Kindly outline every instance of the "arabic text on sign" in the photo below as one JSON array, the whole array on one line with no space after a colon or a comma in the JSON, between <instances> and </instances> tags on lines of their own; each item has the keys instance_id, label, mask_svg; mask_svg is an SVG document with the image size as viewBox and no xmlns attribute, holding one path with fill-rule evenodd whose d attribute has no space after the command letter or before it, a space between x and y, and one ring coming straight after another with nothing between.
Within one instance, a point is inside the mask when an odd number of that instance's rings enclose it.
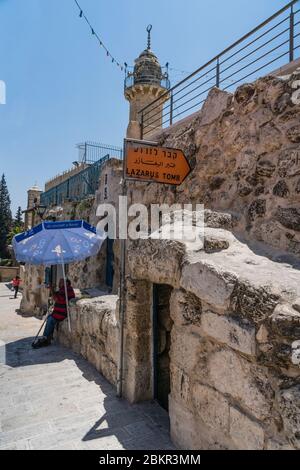
<instances>
[{"instance_id":1,"label":"arabic text on sign","mask_svg":"<svg viewBox=\"0 0 300 470\"><path fill-rule=\"evenodd\" d=\"M181 150L180 150L142 145L138 146L129 145L127 148L126 157L126 174L128 178L140 179L146 181L150 181L178 185L184 180L191 170L189 163Z\"/></svg>"}]
</instances>

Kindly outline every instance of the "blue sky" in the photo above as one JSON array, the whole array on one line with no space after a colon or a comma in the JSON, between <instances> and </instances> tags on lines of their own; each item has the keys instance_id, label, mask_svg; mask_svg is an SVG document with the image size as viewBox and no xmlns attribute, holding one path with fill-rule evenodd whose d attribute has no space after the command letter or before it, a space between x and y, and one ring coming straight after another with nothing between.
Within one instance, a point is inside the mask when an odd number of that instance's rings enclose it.
<instances>
[{"instance_id":1,"label":"blue sky","mask_svg":"<svg viewBox=\"0 0 300 470\"><path fill-rule=\"evenodd\" d=\"M78 15L78 10L73 0L0 0L0 80L6 81L7 93L7 104L0 106L0 173L5 173L12 200L12 209L14 214L18 205L26 207L26 190L36 182L42 188L46 180L71 166L77 156L76 143L89 140L121 146L128 120L128 105L123 96L123 74L107 57ZM119 61L131 64L146 45L146 25L152 23L152 49L159 57L161 64L170 63L170 67L190 72L197 68L287 3L287 0L218 0L214 2L201 0L78 0L103 41ZM180 72L171 72L172 85L184 77Z\"/></svg>"}]
</instances>

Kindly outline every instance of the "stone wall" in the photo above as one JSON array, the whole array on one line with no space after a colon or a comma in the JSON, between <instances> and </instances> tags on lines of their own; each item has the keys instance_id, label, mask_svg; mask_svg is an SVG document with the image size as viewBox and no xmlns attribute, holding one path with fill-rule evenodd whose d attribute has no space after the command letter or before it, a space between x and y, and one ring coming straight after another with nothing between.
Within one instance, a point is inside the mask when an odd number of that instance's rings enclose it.
<instances>
[{"instance_id":1,"label":"stone wall","mask_svg":"<svg viewBox=\"0 0 300 470\"><path fill-rule=\"evenodd\" d=\"M18 267L0 266L0 282L10 282L17 274L18 276L20 272L20 268Z\"/></svg>"},{"instance_id":2,"label":"stone wall","mask_svg":"<svg viewBox=\"0 0 300 470\"><path fill-rule=\"evenodd\" d=\"M80 354L96 367L98 371L104 375L108 381L115 385L117 381L118 340L119 332L117 318L117 296L104 294L100 297L96 297L91 299L81 299L72 304L70 309L71 331L69 330L67 321L60 323L56 337L60 343L72 349L76 352Z\"/></svg>"},{"instance_id":3,"label":"stone wall","mask_svg":"<svg viewBox=\"0 0 300 470\"><path fill-rule=\"evenodd\" d=\"M173 286L170 303L170 312L172 321L170 358L171 382L169 405L172 438L179 447L189 449L253 449L300 448L299 430L300 398L300 272L291 266L278 263L256 254L227 230L216 228L217 214L212 228L206 227L203 247L194 249L185 242L149 239L130 242L128 257L130 279L128 283L127 334L130 330L130 347L126 349L126 362L131 373L125 379L125 391L130 401L137 401L147 398L151 392L151 323L151 296L147 292L153 283ZM141 339L132 348L131 344L134 337ZM220 217L221 228L225 217Z\"/></svg>"},{"instance_id":4,"label":"stone wall","mask_svg":"<svg viewBox=\"0 0 300 470\"><path fill-rule=\"evenodd\" d=\"M156 184L131 183L128 188L134 202L156 203L160 202L203 203L206 208L229 212L234 215L234 231L248 240L257 240L281 250L300 255L300 249L300 116L300 68L291 75L283 78L269 76L262 78L251 84L242 85L233 95L216 89L212 90L203 106L202 110L166 129L148 137L162 145L183 149L193 169L190 175L179 188Z\"/></svg>"}]
</instances>

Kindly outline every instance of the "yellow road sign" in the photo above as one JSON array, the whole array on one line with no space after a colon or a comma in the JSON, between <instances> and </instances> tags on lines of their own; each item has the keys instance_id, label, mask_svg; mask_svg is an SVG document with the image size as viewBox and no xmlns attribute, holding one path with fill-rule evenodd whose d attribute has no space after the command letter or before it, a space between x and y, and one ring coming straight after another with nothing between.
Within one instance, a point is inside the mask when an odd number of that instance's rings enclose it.
<instances>
[{"instance_id":1,"label":"yellow road sign","mask_svg":"<svg viewBox=\"0 0 300 470\"><path fill-rule=\"evenodd\" d=\"M191 172L191 168L187 159L182 151L177 149L160 147L140 143L128 142L126 146L125 165L125 169L126 179L133 179L142 181L163 183L173 185L180 185Z\"/></svg>"}]
</instances>

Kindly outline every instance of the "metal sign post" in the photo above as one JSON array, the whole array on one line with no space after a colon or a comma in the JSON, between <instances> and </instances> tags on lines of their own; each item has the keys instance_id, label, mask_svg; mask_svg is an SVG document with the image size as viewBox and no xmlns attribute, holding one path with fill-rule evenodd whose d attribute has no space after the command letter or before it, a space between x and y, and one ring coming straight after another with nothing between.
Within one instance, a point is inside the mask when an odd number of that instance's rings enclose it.
<instances>
[{"instance_id":1,"label":"metal sign post","mask_svg":"<svg viewBox=\"0 0 300 470\"><path fill-rule=\"evenodd\" d=\"M117 375L117 396L121 398L123 393L123 376L124 354L124 334L125 312L125 271L126 265L125 261L126 243L126 238L119 239L120 245L120 263L119 296L119 322L120 326L119 337L119 359ZM126 139L124 139L123 154L123 162L122 189L122 196L127 196L127 184L125 176L126 171L125 168L126 143ZM119 235L120 233L120 225L119 227Z\"/></svg>"},{"instance_id":2,"label":"metal sign post","mask_svg":"<svg viewBox=\"0 0 300 470\"><path fill-rule=\"evenodd\" d=\"M117 376L117 396L122 398L123 392L123 380L124 358L124 337L125 315L126 293L126 284L125 280L126 272L126 238L119 239L120 243L120 268L119 291L119 322L120 326L119 337L119 354ZM123 168L122 183L122 196L127 197L127 165L126 167L127 159L128 144L147 144L153 147L157 146L157 142L150 142L128 139L124 139L123 150Z\"/></svg>"},{"instance_id":3,"label":"metal sign post","mask_svg":"<svg viewBox=\"0 0 300 470\"><path fill-rule=\"evenodd\" d=\"M152 182L179 186L192 171L188 161L182 151L177 149L158 147L157 142L131 139L124 139L123 162L122 191L122 196L127 196L127 181ZM122 398L123 390L124 345L125 308L126 300L126 243L127 227L122 239L120 237L120 226L119 228L120 252L120 271L119 294L119 322L120 326L119 345L119 357L117 377L117 396Z\"/></svg>"}]
</instances>

